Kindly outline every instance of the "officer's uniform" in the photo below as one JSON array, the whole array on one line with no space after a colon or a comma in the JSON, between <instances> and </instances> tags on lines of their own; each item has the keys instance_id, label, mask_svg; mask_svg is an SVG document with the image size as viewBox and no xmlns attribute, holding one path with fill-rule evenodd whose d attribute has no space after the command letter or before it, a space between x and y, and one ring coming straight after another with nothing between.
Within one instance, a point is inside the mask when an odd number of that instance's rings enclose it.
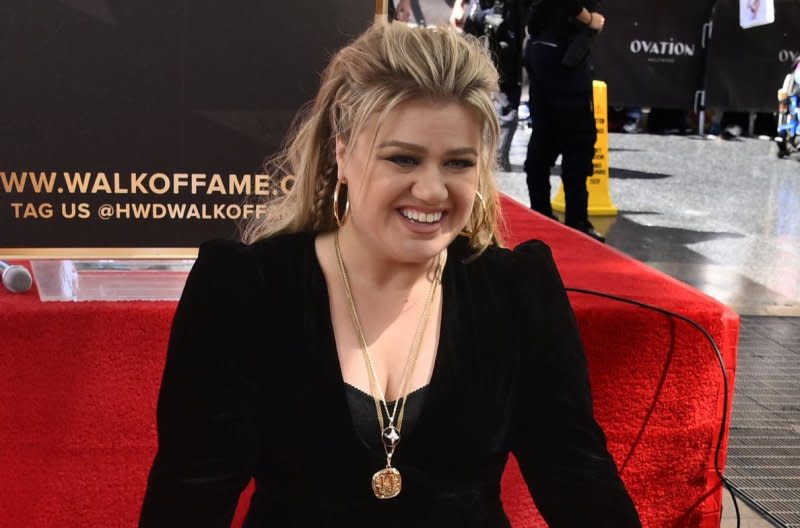
<instances>
[{"instance_id":1,"label":"officer's uniform","mask_svg":"<svg viewBox=\"0 0 800 528\"><path fill-rule=\"evenodd\" d=\"M553 216L550 200L550 171L558 155L562 155L562 176L566 205L566 224L583 232L593 231L587 215L588 195L586 188L586 178L591 175L596 131L594 118L591 69L586 57L571 68L561 64L569 42L580 31L587 31L588 27L574 18L585 8L592 13L596 7L596 1L542 0L535 1L528 20L528 30L530 37L525 50L525 65L529 75L532 119L532 134L528 147L525 169L532 209L546 215Z\"/></svg>"}]
</instances>

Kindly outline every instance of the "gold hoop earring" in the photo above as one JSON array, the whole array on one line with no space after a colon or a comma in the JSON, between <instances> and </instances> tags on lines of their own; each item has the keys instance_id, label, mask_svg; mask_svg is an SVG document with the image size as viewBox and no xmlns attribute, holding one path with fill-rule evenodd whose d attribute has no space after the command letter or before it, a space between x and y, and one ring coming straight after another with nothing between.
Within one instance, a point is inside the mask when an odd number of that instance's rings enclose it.
<instances>
[{"instance_id":1,"label":"gold hoop earring","mask_svg":"<svg viewBox=\"0 0 800 528\"><path fill-rule=\"evenodd\" d=\"M344 213L340 218L339 211L339 195L342 185L342 181L338 179L332 196L333 204L333 214L336 224L340 229L346 221L350 211L349 196L346 196Z\"/></svg>"},{"instance_id":2,"label":"gold hoop earring","mask_svg":"<svg viewBox=\"0 0 800 528\"><path fill-rule=\"evenodd\" d=\"M484 198L479 191L476 191L476 198L480 204L481 210L480 221L476 227L472 231L468 231L465 227L461 233L471 238L475 237L480 231L488 222L488 214Z\"/></svg>"}]
</instances>

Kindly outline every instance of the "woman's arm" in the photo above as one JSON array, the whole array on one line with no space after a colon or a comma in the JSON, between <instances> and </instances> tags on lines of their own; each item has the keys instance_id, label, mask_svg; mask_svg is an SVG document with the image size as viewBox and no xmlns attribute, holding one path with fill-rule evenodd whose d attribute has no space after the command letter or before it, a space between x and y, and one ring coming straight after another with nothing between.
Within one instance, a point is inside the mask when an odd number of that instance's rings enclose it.
<instances>
[{"instance_id":1,"label":"woman's arm","mask_svg":"<svg viewBox=\"0 0 800 528\"><path fill-rule=\"evenodd\" d=\"M607 449L605 435L594 418L586 363L573 312L548 247L539 241L523 243L514 251L518 261L519 300L516 305L522 330L522 349L512 437L512 448L538 509L550 526L556 528L593 526L597 527L632 528L641 526L636 510L618 474L616 466Z\"/></svg>"},{"instance_id":2,"label":"woman's arm","mask_svg":"<svg viewBox=\"0 0 800 528\"><path fill-rule=\"evenodd\" d=\"M246 374L249 370L245 347L241 346L240 334L241 298L255 275L246 273L244 245L221 241L203 244L188 279L174 317L157 409L158 449L149 477L140 519L140 527L190 526L194 527L229 526L241 492L251 478L258 441L256 433L254 399L255 387Z\"/></svg>"}]
</instances>

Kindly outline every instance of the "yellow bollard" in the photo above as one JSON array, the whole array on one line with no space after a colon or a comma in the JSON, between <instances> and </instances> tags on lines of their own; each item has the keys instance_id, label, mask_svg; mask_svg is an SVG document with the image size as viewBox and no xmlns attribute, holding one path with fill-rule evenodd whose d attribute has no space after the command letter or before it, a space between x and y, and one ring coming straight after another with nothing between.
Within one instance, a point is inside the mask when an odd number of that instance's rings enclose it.
<instances>
[{"instance_id":1,"label":"yellow bollard","mask_svg":"<svg viewBox=\"0 0 800 528\"><path fill-rule=\"evenodd\" d=\"M615 216L618 212L611 199L609 185L608 138L607 83L594 80L593 85L594 112L597 131L597 136L593 161L593 174L587 179L588 201L588 214L595 216ZM556 196L551 203L553 210L562 213L566 210L563 182Z\"/></svg>"}]
</instances>

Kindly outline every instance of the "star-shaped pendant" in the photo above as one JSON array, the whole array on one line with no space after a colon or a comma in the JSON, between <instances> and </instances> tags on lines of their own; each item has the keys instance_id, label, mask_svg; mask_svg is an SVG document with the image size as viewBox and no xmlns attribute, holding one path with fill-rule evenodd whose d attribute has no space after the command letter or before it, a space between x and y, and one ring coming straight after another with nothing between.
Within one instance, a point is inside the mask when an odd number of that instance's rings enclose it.
<instances>
[{"instance_id":1,"label":"star-shaped pendant","mask_svg":"<svg viewBox=\"0 0 800 528\"><path fill-rule=\"evenodd\" d=\"M397 429L394 425L390 425L384 429L382 435L382 439L387 448L392 448L396 447L399 442L401 437Z\"/></svg>"}]
</instances>

